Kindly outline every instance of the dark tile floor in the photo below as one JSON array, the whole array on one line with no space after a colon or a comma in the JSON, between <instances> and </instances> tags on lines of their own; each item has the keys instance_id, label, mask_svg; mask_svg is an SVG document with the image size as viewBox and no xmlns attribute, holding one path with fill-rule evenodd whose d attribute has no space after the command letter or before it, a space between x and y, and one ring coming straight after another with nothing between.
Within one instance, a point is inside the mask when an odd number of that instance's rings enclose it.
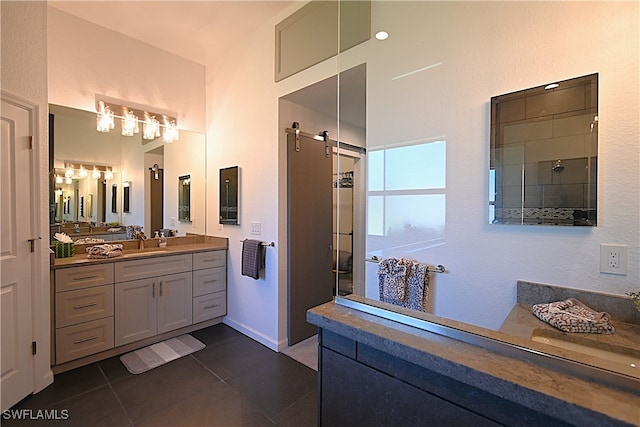
<instances>
[{"instance_id":1,"label":"dark tile floor","mask_svg":"<svg viewBox=\"0 0 640 427\"><path fill-rule=\"evenodd\" d=\"M2 427L17 426L132 426L315 426L317 422L317 372L284 355L273 351L227 326L221 324L191 333L208 346L204 349L139 375L131 375L120 361L118 356L67 372L56 375L54 383L40 393L27 397L11 409L31 409L31 418L37 418L40 410L68 419L51 420L35 419L22 421L1 419Z\"/></svg>"}]
</instances>

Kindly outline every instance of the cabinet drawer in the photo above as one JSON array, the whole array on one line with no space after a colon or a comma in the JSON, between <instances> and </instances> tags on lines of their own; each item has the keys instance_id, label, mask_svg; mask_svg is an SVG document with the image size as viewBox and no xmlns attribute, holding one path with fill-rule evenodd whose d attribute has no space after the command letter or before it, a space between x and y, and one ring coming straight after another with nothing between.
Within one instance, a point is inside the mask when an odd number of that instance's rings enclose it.
<instances>
[{"instance_id":1,"label":"cabinet drawer","mask_svg":"<svg viewBox=\"0 0 640 427\"><path fill-rule=\"evenodd\" d=\"M149 258L115 263L115 282L122 282L152 277L189 271L192 269L192 254L185 254L183 255L161 256L154 256Z\"/></svg>"},{"instance_id":2,"label":"cabinet drawer","mask_svg":"<svg viewBox=\"0 0 640 427\"><path fill-rule=\"evenodd\" d=\"M196 270L225 266L226 264L226 250L215 250L217 251L201 252L193 253L193 269Z\"/></svg>"},{"instance_id":3,"label":"cabinet drawer","mask_svg":"<svg viewBox=\"0 0 640 427\"><path fill-rule=\"evenodd\" d=\"M57 269L55 271L55 286L56 292L66 291L89 287L99 286L107 284L112 284L114 281L114 263L99 264Z\"/></svg>"},{"instance_id":4,"label":"cabinet drawer","mask_svg":"<svg viewBox=\"0 0 640 427\"><path fill-rule=\"evenodd\" d=\"M65 292L60 292L55 295L55 308L56 328L68 326L80 323L100 319L114 315L114 302L113 285L105 285L103 286L95 287Z\"/></svg>"},{"instance_id":5,"label":"cabinet drawer","mask_svg":"<svg viewBox=\"0 0 640 427\"><path fill-rule=\"evenodd\" d=\"M201 270L197 270L193 272L193 296L195 297L226 290L226 267L219 267Z\"/></svg>"},{"instance_id":6,"label":"cabinet drawer","mask_svg":"<svg viewBox=\"0 0 640 427\"><path fill-rule=\"evenodd\" d=\"M207 295L197 297L193 299L193 324L225 315L226 315L226 291L222 291Z\"/></svg>"},{"instance_id":7,"label":"cabinet drawer","mask_svg":"<svg viewBox=\"0 0 640 427\"><path fill-rule=\"evenodd\" d=\"M56 363L59 364L100 352L114 347L114 331L113 316L108 318L92 321L59 329L56 330Z\"/></svg>"}]
</instances>

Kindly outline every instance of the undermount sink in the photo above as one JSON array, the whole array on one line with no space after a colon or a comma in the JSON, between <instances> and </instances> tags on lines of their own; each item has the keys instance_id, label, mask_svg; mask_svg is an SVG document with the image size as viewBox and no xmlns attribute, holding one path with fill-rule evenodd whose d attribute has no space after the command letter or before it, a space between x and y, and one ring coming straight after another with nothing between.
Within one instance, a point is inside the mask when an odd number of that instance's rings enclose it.
<instances>
[{"instance_id":1,"label":"undermount sink","mask_svg":"<svg viewBox=\"0 0 640 427\"><path fill-rule=\"evenodd\" d=\"M590 364L636 378L640 380L640 351L630 348L601 341L595 338L602 338L602 336L590 337L586 338L581 335L585 334L572 334L543 329L535 329L531 336L531 340L561 349L567 350L589 356L591 359Z\"/></svg>"},{"instance_id":2,"label":"undermount sink","mask_svg":"<svg viewBox=\"0 0 640 427\"><path fill-rule=\"evenodd\" d=\"M134 252L124 253L123 256L126 257L144 256L156 254L161 254L169 252L169 250L163 249L151 248L147 248L149 249L145 249L138 251Z\"/></svg>"}]
</instances>

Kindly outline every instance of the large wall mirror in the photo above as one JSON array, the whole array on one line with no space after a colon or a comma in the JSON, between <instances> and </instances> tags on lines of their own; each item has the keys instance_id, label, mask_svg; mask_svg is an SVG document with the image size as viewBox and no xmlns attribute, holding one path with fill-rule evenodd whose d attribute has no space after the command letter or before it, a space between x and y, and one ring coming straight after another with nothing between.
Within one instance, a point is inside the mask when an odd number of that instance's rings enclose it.
<instances>
[{"instance_id":1,"label":"large wall mirror","mask_svg":"<svg viewBox=\"0 0 640 427\"><path fill-rule=\"evenodd\" d=\"M597 167L598 145L598 74L593 74L493 97L491 101L490 216L490 222L497 224L595 226L597 222Z\"/></svg>"},{"instance_id":2,"label":"large wall mirror","mask_svg":"<svg viewBox=\"0 0 640 427\"><path fill-rule=\"evenodd\" d=\"M140 226L148 237L152 237L157 229L175 230L179 236L188 233L205 234L205 180L206 174L205 135L182 130L177 141L165 143L161 137L151 140L143 139L141 132L132 136L123 136L120 131L120 121L116 119L116 127L109 132L97 132L96 127L96 113L57 105L50 105L53 155L51 213L52 230L72 230L72 237L88 236L107 233L107 230L120 228L123 233L111 235L116 240L127 237L124 232L127 226ZM185 222L179 199L183 182L179 178L189 174L189 220Z\"/></svg>"}]
</instances>

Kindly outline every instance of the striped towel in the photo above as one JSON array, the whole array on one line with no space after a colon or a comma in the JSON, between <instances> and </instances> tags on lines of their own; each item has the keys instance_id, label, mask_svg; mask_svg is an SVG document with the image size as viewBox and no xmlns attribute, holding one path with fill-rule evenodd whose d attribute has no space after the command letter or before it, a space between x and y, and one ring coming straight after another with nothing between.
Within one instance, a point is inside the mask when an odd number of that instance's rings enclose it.
<instances>
[{"instance_id":1,"label":"striped towel","mask_svg":"<svg viewBox=\"0 0 640 427\"><path fill-rule=\"evenodd\" d=\"M241 265L242 275L248 276L254 279L259 279L260 271L265 268L265 248L261 241L257 240L247 239L243 241L242 250L242 267Z\"/></svg>"}]
</instances>

